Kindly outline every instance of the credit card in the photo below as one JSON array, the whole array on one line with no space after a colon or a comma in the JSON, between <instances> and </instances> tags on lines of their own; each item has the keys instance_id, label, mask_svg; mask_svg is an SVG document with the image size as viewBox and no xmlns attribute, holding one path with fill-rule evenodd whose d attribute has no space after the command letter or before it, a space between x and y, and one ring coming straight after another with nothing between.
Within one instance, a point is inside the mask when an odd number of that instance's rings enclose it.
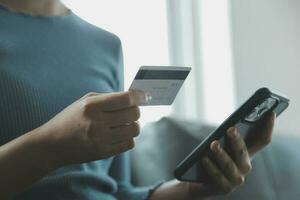
<instances>
[{"instance_id":1,"label":"credit card","mask_svg":"<svg viewBox=\"0 0 300 200\"><path fill-rule=\"evenodd\" d=\"M137 73L134 80L131 85L129 90L139 90L143 91L148 94L153 98L146 104L144 104L145 106L150 105L171 105L173 102L184 82L191 70L190 67L152 66L142 66Z\"/></svg>"}]
</instances>

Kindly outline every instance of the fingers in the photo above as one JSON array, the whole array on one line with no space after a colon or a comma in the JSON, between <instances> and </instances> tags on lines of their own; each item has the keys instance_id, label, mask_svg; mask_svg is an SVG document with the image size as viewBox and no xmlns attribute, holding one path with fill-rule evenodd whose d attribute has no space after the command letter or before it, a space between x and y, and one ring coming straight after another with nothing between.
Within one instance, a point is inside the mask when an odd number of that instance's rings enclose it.
<instances>
[{"instance_id":1,"label":"fingers","mask_svg":"<svg viewBox=\"0 0 300 200\"><path fill-rule=\"evenodd\" d=\"M211 150L213 154L215 163L206 156L202 161L202 165L206 172L212 180L213 185L217 188L217 190L224 194L231 192L243 183L245 178L245 175L237 165L233 159L221 146L219 141L215 141L211 143ZM243 166L247 166L247 163L250 163L250 159L246 155L245 159L243 156L239 161ZM234 144L238 146L240 148L233 147L239 149L244 146L240 140L236 140ZM246 168L250 171L249 167Z\"/></svg>"},{"instance_id":2,"label":"fingers","mask_svg":"<svg viewBox=\"0 0 300 200\"><path fill-rule=\"evenodd\" d=\"M204 157L201 162L203 167L206 171L206 172L212 180L212 181L218 190L222 193L228 193L232 191L233 189L230 182L220 170L208 157Z\"/></svg>"},{"instance_id":3,"label":"fingers","mask_svg":"<svg viewBox=\"0 0 300 200\"><path fill-rule=\"evenodd\" d=\"M247 174L251 171L251 163L248 151L247 146L244 140L238 132L236 128L232 127L227 130L227 139L226 147L227 153L222 147L219 141L212 142L210 148L212 152L212 156L214 157L214 163L210 158L206 157L202 160L202 165L211 179L214 186L222 193L227 193L232 191L244 182L245 176ZM265 126L263 130L266 134L270 136L273 128L275 117L273 113L272 113L263 120L267 120L264 125Z\"/></svg>"},{"instance_id":4,"label":"fingers","mask_svg":"<svg viewBox=\"0 0 300 200\"><path fill-rule=\"evenodd\" d=\"M273 130L276 117L276 114L275 113L270 111L271 112L267 112L262 118L259 123L260 125L261 123L261 127L259 128L264 128L264 132L271 134Z\"/></svg>"},{"instance_id":5,"label":"fingers","mask_svg":"<svg viewBox=\"0 0 300 200\"><path fill-rule=\"evenodd\" d=\"M251 162L249 157L247 148L243 138L241 136L238 132L236 128L232 127L233 128L229 128L227 132L227 136L228 138L230 151L232 158L240 171L241 172L244 174L248 174L251 169Z\"/></svg>"},{"instance_id":6,"label":"fingers","mask_svg":"<svg viewBox=\"0 0 300 200\"><path fill-rule=\"evenodd\" d=\"M106 117L106 120L109 126L114 127L115 127L131 123L137 121L140 117L140 111L138 107L132 107L121 110L111 112L107 112L105 113Z\"/></svg>"},{"instance_id":7,"label":"fingers","mask_svg":"<svg viewBox=\"0 0 300 200\"><path fill-rule=\"evenodd\" d=\"M231 183L233 185L239 185L243 183L244 182L244 178L240 171L233 160L230 157L223 149L218 141L214 141L211 145L211 149L214 155L215 159L223 173Z\"/></svg>"},{"instance_id":8,"label":"fingers","mask_svg":"<svg viewBox=\"0 0 300 200\"><path fill-rule=\"evenodd\" d=\"M109 95L96 96L92 96L93 100L90 100L95 104L103 111L112 111L121 110L129 107L136 106L143 104L147 102L147 96L144 92L140 91L136 91L132 90L127 92L116 93Z\"/></svg>"},{"instance_id":9,"label":"fingers","mask_svg":"<svg viewBox=\"0 0 300 200\"><path fill-rule=\"evenodd\" d=\"M140 117L140 111L137 106L146 102L150 97L141 91L136 91L132 90L132 91L120 93L116 93L107 95L100 95L96 93L90 93L84 96L85 100L84 99L83 105L84 113L88 116L107 124L110 128L111 127L119 126L131 123L138 120Z\"/></svg>"},{"instance_id":10,"label":"fingers","mask_svg":"<svg viewBox=\"0 0 300 200\"><path fill-rule=\"evenodd\" d=\"M127 141L133 138L138 136L140 132L140 127L138 122L134 122L128 125L125 125L114 128L112 128L109 134L110 140L113 144L120 143L124 141Z\"/></svg>"}]
</instances>

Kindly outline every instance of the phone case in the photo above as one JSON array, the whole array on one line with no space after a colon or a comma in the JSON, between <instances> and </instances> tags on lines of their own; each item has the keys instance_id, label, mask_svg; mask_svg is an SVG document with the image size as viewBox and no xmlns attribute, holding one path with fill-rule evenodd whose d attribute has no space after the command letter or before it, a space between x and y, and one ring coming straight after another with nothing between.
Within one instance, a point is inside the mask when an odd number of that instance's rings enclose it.
<instances>
[{"instance_id":1,"label":"phone case","mask_svg":"<svg viewBox=\"0 0 300 200\"><path fill-rule=\"evenodd\" d=\"M273 93L267 88L261 88L254 93L246 102L231 115L216 129L193 150L175 169L174 174L177 179L183 181L196 182L209 183L209 179L199 163L200 158L206 155L213 160L212 154L210 150L210 144L215 140L220 140L221 144L224 145L224 136L228 128L235 126L238 130L240 134L244 137L246 136L248 131L257 123L266 112L271 111L275 112L277 117L288 107L289 103L289 99L285 97L278 94Z\"/></svg>"}]
</instances>

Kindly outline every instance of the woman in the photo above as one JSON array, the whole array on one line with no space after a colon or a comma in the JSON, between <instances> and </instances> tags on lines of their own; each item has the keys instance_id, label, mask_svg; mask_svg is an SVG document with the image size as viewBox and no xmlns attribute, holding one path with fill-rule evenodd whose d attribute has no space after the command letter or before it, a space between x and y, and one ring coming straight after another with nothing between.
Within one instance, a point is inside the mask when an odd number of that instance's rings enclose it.
<instances>
[{"instance_id":1,"label":"woman","mask_svg":"<svg viewBox=\"0 0 300 200\"><path fill-rule=\"evenodd\" d=\"M244 141L233 127L229 129L227 134L230 152L224 151L215 140L211 145L211 149L221 169L217 168L207 157L201 161L214 184L210 186L201 184L172 181L143 188L133 187L130 183L130 171L128 154L124 152L134 147L133 138L139 135L138 120L140 116L138 106L149 99L148 95L137 91L123 92L123 76L122 53L120 40L114 35L91 25L77 16L58 0L0 0L0 89L1 93L0 110L0 186L1 190L0 199L99 199L108 200L115 199L185 200L200 199L207 196L231 192L243 183L245 176L251 169L250 157L270 142L275 116L271 113L265 116L257 130L253 133L255 140Z\"/></svg>"}]
</instances>

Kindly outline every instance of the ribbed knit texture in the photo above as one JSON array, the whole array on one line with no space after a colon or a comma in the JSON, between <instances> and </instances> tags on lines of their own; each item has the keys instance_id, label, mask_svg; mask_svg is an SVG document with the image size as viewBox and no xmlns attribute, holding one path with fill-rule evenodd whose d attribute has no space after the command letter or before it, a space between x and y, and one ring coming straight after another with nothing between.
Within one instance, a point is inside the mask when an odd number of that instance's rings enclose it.
<instances>
[{"instance_id":1,"label":"ribbed knit texture","mask_svg":"<svg viewBox=\"0 0 300 200\"><path fill-rule=\"evenodd\" d=\"M16 13L0 6L0 139L0 146L41 125L49 120L56 114L88 92L95 92L104 93L123 90L123 66L120 40L113 34L95 27L81 19L72 12L65 16L57 17L34 17L29 15ZM133 188L130 183L129 155L125 154L108 159L79 165L67 166L56 171L41 180L25 192L19 195L16 199L40 199L47 200L86 199L113 200L117 199L136 200L146 199L151 188Z\"/></svg>"}]
</instances>

